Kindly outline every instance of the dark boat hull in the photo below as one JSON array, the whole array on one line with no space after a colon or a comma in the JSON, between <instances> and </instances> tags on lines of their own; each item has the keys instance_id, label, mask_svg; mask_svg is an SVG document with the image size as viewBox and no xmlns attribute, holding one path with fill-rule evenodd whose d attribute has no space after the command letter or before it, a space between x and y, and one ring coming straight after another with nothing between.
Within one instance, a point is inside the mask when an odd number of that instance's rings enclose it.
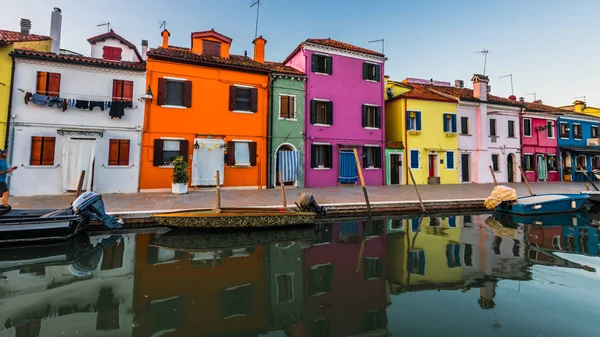
<instances>
[{"instance_id":1,"label":"dark boat hull","mask_svg":"<svg viewBox=\"0 0 600 337\"><path fill-rule=\"evenodd\" d=\"M69 240L86 228L87 221L80 216L75 214L69 209L63 210L15 210L0 216L0 244L4 245L13 243L54 241Z\"/></svg>"}]
</instances>

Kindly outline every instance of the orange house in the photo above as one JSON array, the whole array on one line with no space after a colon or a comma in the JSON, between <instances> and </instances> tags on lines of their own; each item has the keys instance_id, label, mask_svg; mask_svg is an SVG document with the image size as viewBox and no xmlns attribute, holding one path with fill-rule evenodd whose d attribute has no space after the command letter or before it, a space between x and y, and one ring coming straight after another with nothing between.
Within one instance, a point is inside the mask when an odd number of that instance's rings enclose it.
<instances>
[{"instance_id":1,"label":"orange house","mask_svg":"<svg viewBox=\"0 0 600 337\"><path fill-rule=\"evenodd\" d=\"M138 234L137 239L135 261L133 305L135 330L133 335L142 337L157 336L215 336L234 335L257 336L267 331L267 300L264 246L233 249L193 251L179 251L147 245L155 234Z\"/></svg>"},{"instance_id":2,"label":"orange house","mask_svg":"<svg viewBox=\"0 0 600 337\"><path fill-rule=\"evenodd\" d=\"M231 39L214 31L195 32L191 34L191 48L169 46L170 33L166 30L162 32L163 42L161 47L149 50L147 54L147 83L153 96L151 104L147 104L143 134L140 185L140 191L154 191L170 188L172 171L170 161L179 155L187 159L190 167L190 186L216 186L216 172L219 171L221 185L225 187L250 188L264 188L266 184L267 160L267 108L270 65L265 63L264 57L266 40L261 37L254 40L254 57L230 54Z\"/></svg>"}]
</instances>

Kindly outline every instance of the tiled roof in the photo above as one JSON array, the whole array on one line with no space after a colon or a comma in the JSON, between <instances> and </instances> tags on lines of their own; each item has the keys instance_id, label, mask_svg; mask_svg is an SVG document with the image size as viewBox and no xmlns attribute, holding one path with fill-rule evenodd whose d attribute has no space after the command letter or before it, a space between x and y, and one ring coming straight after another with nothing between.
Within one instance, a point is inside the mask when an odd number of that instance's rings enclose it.
<instances>
[{"instance_id":1,"label":"tiled roof","mask_svg":"<svg viewBox=\"0 0 600 337\"><path fill-rule=\"evenodd\" d=\"M229 58L224 58L216 56L195 53L187 49L178 47L174 48L157 48L149 50L146 55L151 58L171 60L177 62L186 62L219 67L227 67L259 72L272 72L283 73L293 75L303 75L305 74L289 66L285 66L281 63L269 62L262 63L254 61L252 58L231 54Z\"/></svg>"},{"instance_id":2,"label":"tiled roof","mask_svg":"<svg viewBox=\"0 0 600 337\"><path fill-rule=\"evenodd\" d=\"M51 40L51 37L47 36L38 35L32 34L24 34L19 32L4 30L0 30L0 45L7 45L16 42L23 42L40 41Z\"/></svg>"},{"instance_id":3,"label":"tiled roof","mask_svg":"<svg viewBox=\"0 0 600 337\"><path fill-rule=\"evenodd\" d=\"M461 100L477 102L480 102L481 100L475 97L472 89L444 86L426 85L427 88L436 92L443 93L457 98ZM486 102L494 104L513 106L517 107L521 107L522 103L518 101L514 101L509 99L489 94L488 93ZM413 85L412 83L409 85Z\"/></svg>"},{"instance_id":4,"label":"tiled roof","mask_svg":"<svg viewBox=\"0 0 600 337\"><path fill-rule=\"evenodd\" d=\"M411 99L423 100L445 102L452 102L456 103L457 101L456 99L452 99L436 93L428 89L424 86L420 85L414 85L410 84L406 86L413 88L412 90L397 96L402 98Z\"/></svg>"},{"instance_id":5,"label":"tiled roof","mask_svg":"<svg viewBox=\"0 0 600 337\"><path fill-rule=\"evenodd\" d=\"M93 66L128 69L135 70L145 70L145 62L139 62L111 61L97 58L93 58L84 56L57 54L46 52L40 52L22 49L16 49L10 54L19 57L47 60L49 61L80 64Z\"/></svg>"},{"instance_id":6,"label":"tiled roof","mask_svg":"<svg viewBox=\"0 0 600 337\"><path fill-rule=\"evenodd\" d=\"M299 52L304 44L308 43L335 48L343 50L357 52L365 54L377 56L381 57L385 57L385 55L381 53L371 50L359 47L342 42L330 39L319 39L309 38L298 45L288 56L282 63L286 63L295 55Z\"/></svg>"},{"instance_id":7,"label":"tiled roof","mask_svg":"<svg viewBox=\"0 0 600 337\"><path fill-rule=\"evenodd\" d=\"M88 41L90 44L94 44L98 42L105 41L106 39L113 38L119 41L123 44L134 50L135 53L139 60L143 60L141 55L137 49L137 47L133 44L121 36L116 33L111 29L109 32L89 38Z\"/></svg>"},{"instance_id":8,"label":"tiled roof","mask_svg":"<svg viewBox=\"0 0 600 337\"><path fill-rule=\"evenodd\" d=\"M556 107L550 106L540 103L528 102L524 102L525 107L526 111L533 112L539 112L555 114L559 114L570 113L570 111Z\"/></svg>"}]
</instances>

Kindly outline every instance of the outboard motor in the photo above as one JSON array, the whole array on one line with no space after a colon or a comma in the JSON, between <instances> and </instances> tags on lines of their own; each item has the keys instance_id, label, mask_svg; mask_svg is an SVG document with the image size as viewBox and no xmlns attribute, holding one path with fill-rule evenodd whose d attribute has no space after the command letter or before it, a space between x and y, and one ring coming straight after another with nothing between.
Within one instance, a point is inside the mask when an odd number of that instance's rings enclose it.
<instances>
[{"instance_id":1,"label":"outboard motor","mask_svg":"<svg viewBox=\"0 0 600 337\"><path fill-rule=\"evenodd\" d=\"M103 223L107 227L112 229L121 227L121 223L116 220L112 217L106 214L104 204L101 195L95 192L87 191L80 195L72 204L73 213L87 217L89 219L93 219Z\"/></svg>"},{"instance_id":2,"label":"outboard motor","mask_svg":"<svg viewBox=\"0 0 600 337\"><path fill-rule=\"evenodd\" d=\"M319 214L317 215L326 216L327 214L327 210L325 207L318 205L314 198L312 194L302 193L300 197L299 203L296 204L299 210L303 212L313 212Z\"/></svg>"}]
</instances>

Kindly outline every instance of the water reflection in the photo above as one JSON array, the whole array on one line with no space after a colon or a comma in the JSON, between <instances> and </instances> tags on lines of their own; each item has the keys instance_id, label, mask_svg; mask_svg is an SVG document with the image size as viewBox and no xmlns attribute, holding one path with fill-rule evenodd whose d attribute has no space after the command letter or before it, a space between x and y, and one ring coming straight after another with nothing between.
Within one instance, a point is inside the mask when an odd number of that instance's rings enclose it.
<instances>
[{"instance_id":1,"label":"water reflection","mask_svg":"<svg viewBox=\"0 0 600 337\"><path fill-rule=\"evenodd\" d=\"M148 336L383 336L408 333L436 336L435 324L424 324L419 310L432 315L442 307L456 307L457 313L448 310L444 315L460 322L464 317L457 312L491 312L491 316L481 316L483 324L476 328L460 327L478 334L499 329L511 335L521 324L518 318L506 319L520 308L505 303L544 295L541 279L556 283L572 277L587 287L599 286L581 275L597 275L594 268L573 261L559 251L597 258L599 249L598 230L593 220L579 214L530 220L516 217L483 214L366 221L348 221L295 230L208 234L174 232L91 237L81 236L68 243L31 247L0 248L0 337L76 335L100 336L115 335ZM539 275L539 268L548 268L556 274ZM508 293L499 283L518 289ZM570 289L560 290L571 297L576 296ZM547 316L549 327L557 319ZM579 335L585 335L585 327L578 327Z\"/></svg>"}]
</instances>

